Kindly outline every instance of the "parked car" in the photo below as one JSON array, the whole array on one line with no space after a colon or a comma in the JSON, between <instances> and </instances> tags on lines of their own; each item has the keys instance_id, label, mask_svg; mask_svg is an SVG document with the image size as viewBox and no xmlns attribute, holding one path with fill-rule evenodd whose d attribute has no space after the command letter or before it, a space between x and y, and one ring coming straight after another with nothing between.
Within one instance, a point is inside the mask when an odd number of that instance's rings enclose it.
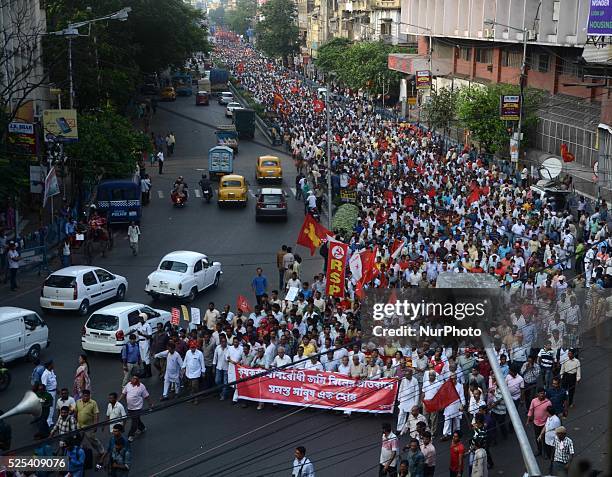
<instances>
[{"instance_id":1,"label":"parked car","mask_svg":"<svg viewBox=\"0 0 612 477\"><path fill-rule=\"evenodd\" d=\"M190 251L175 251L163 257L156 271L149 275L146 281L145 290L153 299L158 299L163 296L184 299L190 302L194 300L198 293L210 287L216 287L219 283L222 274L221 263L212 260L202 253Z\"/></svg>"},{"instance_id":2,"label":"parked car","mask_svg":"<svg viewBox=\"0 0 612 477\"><path fill-rule=\"evenodd\" d=\"M198 105L204 105L208 106L209 104L209 93L205 91L198 91L195 98L196 99L195 104Z\"/></svg>"},{"instance_id":3,"label":"parked car","mask_svg":"<svg viewBox=\"0 0 612 477\"><path fill-rule=\"evenodd\" d=\"M160 96L162 101L175 101L177 96L175 89L172 87L166 87L161 90Z\"/></svg>"},{"instance_id":4,"label":"parked car","mask_svg":"<svg viewBox=\"0 0 612 477\"><path fill-rule=\"evenodd\" d=\"M287 209L287 200L286 195L281 188L262 188L257 197L256 210L256 220L263 218L278 218L286 221L288 216Z\"/></svg>"},{"instance_id":5,"label":"parked car","mask_svg":"<svg viewBox=\"0 0 612 477\"><path fill-rule=\"evenodd\" d=\"M12 307L0 307L0 361L9 362L19 358L25 357L31 361L39 357L41 350L49 347L49 330L47 324L36 312L22 308Z\"/></svg>"},{"instance_id":6,"label":"parked car","mask_svg":"<svg viewBox=\"0 0 612 477\"><path fill-rule=\"evenodd\" d=\"M221 105L226 105L234 101L233 93L229 92L221 92L219 95L218 103Z\"/></svg>"},{"instance_id":7,"label":"parked car","mask_svg":"<svg viewBox=\"0 0 612 477\"><path fill-rule=\"evenodd\" d=\"M281 162L279 158L275 156L261 156L257 159L256 172L256 179L258 182L269 181L278 181L282 182L282 171Z\"/></svg>"},{"instance_id":8,"label":"parked car","mask_svg":"<svg viewBox=\"0 0 612 477\"><path fill-rule=\"evenodd\" d=\"M236 102L231 102L227 105L226 110L226 114L225 112L226 117L231 117L233 116L233 112L237 109L242 109L242 105L240 103Z\"/></svg>"},{"instance_id":9,"label":"parked car","mask_svg":"<svg viewBox=\"0 0 612 477\"><path fill-rule=\"evenodd\" d=\"M219 181L219 186L217 200L220 208L222 205L239 203L246 207L248 200L248 184L244 177L240 175L231 174L223 176Z\"/></svg>"},{"instance_id":10,"label":"parked car","mask_svg":"<svg viewBox=\"0 0 612 477\"><path fill-rule=\"evenodd\" d=\"M138 329L142 313L147 316L148 323L155 329L158 323L166 324L171 319L171 313L165 310L155 309L143 304L126 302L108 305L91 314L82 329L82 350L116 354L120 353L123 345L128 341L129 335Z\"/></svg>"},{"instance_id":11,"label":"parked car","mask_svg":"<svg viewBox=\"0 0 612 477\"><path fill-rule=\"evenodd\" d=\"M108 300L123 301L127 290L128 283L126 278L112 273L102 268L91 266L71 266L57 271L48 276L43 285L40 298L40 306L44 309L67 310L78 310L80 315L87 315L92 305Z\"/></svg>"}]
</instances>

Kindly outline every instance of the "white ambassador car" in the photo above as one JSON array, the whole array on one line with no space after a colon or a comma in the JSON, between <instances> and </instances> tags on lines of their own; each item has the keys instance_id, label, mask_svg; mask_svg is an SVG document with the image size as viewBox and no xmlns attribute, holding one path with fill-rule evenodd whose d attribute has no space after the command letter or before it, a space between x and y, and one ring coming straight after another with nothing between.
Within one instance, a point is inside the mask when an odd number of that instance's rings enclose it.
<instances>
[{"instance_id":1,"label":"white ambassador car","mask_svg":"<svg viewBox=\"0 0 612 477\"><path fill-rule=\"evenodd\" d=\"M146 281L145 290L154 300L164 296L182 299L192 302L199 292L207 288L217 286L222 275L221 262L214 262L208 257L202 253L190 251L175 251L163 257L156 271L149 275Z\"/></svg>"}]
</instances>

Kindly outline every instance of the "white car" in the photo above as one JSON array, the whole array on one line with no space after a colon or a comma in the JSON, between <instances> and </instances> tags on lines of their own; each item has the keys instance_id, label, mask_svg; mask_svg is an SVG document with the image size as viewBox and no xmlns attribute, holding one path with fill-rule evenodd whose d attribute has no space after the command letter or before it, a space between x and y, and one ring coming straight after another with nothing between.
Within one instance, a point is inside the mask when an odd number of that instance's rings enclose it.
<instances>
[{"instance_id":1,"label":"white car","mask_svg":"<svg viewBox=\"0 0 612 477\"><path fill-rule=\"evenodd\" d=\"M40 298L40 306L44 309L67 310L77 310L82 316L87 315L92 305L108 300L123 301L127 290L128 283L126 278L95 266L71 266L57 271L48 276L43 285Z\"/></svg>"},{"instance_id":2,"label":"white car","mask_svg":"<svg viewBox=\"0 0 612 477\"><path fill-rule=\"evenodd\" d=\"M163 296L185 299L190 302L194 300L199 292L207 288L217 286L222 275L221 262L214 262L208 257L202 253L190 251L177 251L166 255L162 259L157 270L148 276L145 287L145 291L155 300Z\"/></svg>"},{"instance_id":3,"label":"white car","mask_svg":"<svg viewBox=\"0 0 612 477\"><path fill-rule=\"evenodd\" d=\"M31 361L39 357L41 350L49 347L49 330L47 324L36 312L22 308L12 307L0 307L0 358L5 362L9 362L19 358L25 357Z\"/></svg>"},{"instance_id":4,"label":"white car","mask_svg":"<svg viewBox=\"0 0 612 477\"><path fill-rule=\"evenodd\" d=\"M226 114L225 112L226 117L232 117L233 115L233 111L237 109L242 109L242 105L240 103L236 102L231 102L227 105L226 110Z\"/></svg>"},{"instance_id":5,"label":"white car","mask_svg":"<svg viewBox=\"0 0 612 477\"><path fill-rule=\"evenodd\" d=\"M221 105L226 105L234 101L233 93L229 92L221 92L219 96L218 103Z\"/></svg>"},{"instance_id":6,"label":"white car","mask_svg":"<svg viewBox=\"0 0 612 477\"><path fill-rule=\"evenodd\" d=\"M155 309L143 304L124 302L105 306L92 314L82 328L82 350L116 354L121 353L122 346L127 342L131 333L135 333L139 326L141 313L147 314L148 322L154 331L158 323L166 324L171 319L171 313L164 310Z\"/></svg>"}]
</instances>

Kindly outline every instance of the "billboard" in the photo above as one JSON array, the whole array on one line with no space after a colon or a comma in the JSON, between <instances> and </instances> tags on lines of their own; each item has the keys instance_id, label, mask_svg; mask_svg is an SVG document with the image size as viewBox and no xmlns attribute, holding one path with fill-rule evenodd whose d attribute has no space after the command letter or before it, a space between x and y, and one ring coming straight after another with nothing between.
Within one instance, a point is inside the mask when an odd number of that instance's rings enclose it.
<instances>
[{"instance_id":1,"label":"billboard","mask_svg":"<svg viewBox=\"0 0 612 477\"><path fill-rule=\"evenodd\" d=\"M432 81L431 78L431 71L427 70L416 71L416 86L417 90L430 89Z\"/></svg>"},{"instance_id":2,"label":"billboard","mask_svg":"<svg viewBox=\"0 0 612 477\"><path fill-rule=\"evenodd\" d=\"M506 121L518 121L520 113L520 95L500 95L500 119Z\"/></svg>"},{"instance_id":3,"label":"billboard","mask_svg":"<svg viewBox=\"0 0 612 477\"><path fill-rule=\"evenodd\" d=\"M612 2L609 0L590 0L589 9L589 15L587 29L587 35L596 36L612 36Z\"/></svg>"},{"instance_id":4,"label":"billboard","mask_svg":"<svg viewBox=\"0 0 612 477\"><path fill-rule=\"evenodd\" d=\"M33 157L37 157L37 146L34 126L32 123L16 122L11 122L8 126L8 151L14 154Z\"/></svg>"},{"instance_id":5,"label":"billboard","mask_svg":"<svg viewBox=\"0 0 612 477\"><path fill-rule=\"evenodd\" d=\"M43 111L43 117L44 137L46 142L74 142L78 141L77 114L75 109L51 109Z\"/></svg>"}]
</instances>

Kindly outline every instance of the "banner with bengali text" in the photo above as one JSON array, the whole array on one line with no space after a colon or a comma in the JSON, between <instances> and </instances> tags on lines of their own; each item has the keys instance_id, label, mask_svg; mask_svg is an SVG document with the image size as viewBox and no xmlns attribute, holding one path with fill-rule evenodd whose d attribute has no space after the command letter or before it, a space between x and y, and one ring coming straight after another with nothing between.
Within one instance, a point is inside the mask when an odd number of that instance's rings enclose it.
<instances>
[{"instance_id":1,"label":"banner with bengali text","mask_svg":"<svg viewBox=\"0 0 612 477\"><path fill-rule=\"evenodd\" d=\"M236 373L237 380L247 379L237 384L238 399L298 406L305 406L343 411L378 413L393 413L398 384L396 379L359 380L335 373L311 370L295 369L290 368L271 372L262 376L256 376L263 373L262 369L237 366Z\"/></svg>"}]
</instances>

